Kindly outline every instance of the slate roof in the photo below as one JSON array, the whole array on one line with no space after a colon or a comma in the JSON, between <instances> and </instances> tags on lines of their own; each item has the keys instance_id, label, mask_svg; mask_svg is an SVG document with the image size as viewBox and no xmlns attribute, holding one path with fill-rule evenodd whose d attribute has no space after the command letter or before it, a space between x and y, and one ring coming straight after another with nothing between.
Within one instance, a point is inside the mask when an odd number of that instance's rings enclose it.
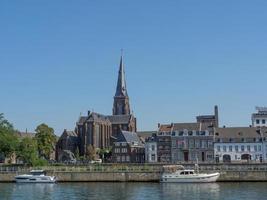
<instances>
[{"instance_id":1,"label":"slate roof","mask_svg":"<svg viewBox=\"0 0 267 200\"><path fill-rule=\"evenodd\" d=\"M208 129L210 125L210 123L174 123L172 124L166 124L160 125L159 132L163 132L178 131L185 130L185 129L189 131L193 131L194 130L199 131L197 130L203 131ZM173 124L173 128L172 126Z\"/></svg>"},{"instance_id":2,"label":"slate roof","mask_svg":"<svg viewBox=\"0 0 267 200\"><path fill-rule=\"evenodd\" d=\"M88 117L89 116L81 116L78 121L77 124L81 125L85 122Z\"/></svg>"},{"instance_id":3,"label":"slate roof","mask_svg":"<svg viewBox=\"0 0 267 200\"><path fill-rule=\"evenodd\" d=\"M138 134L137 135L140 137L145 139L151 137L155 134L157 134L157 131L140 131L136 133Z\"/></svg>"},{"instance_id":4,"label":"slate roof","mask_svg":"<svg viewBox=\"0 0 267 200\"><path fill-rule=\"evenodd\" d=\"M107 116L111 123L114 124L127 124L129 123L132 116L133 115L110 115L112 116Z\"/></svg>"},{"instance_id":5,"label":"slate roof","mask_svg":"<svg viewBox=\"0 0 267 200\"><path fill-rule=\"evenodd\" d=\"M108 116L94 112L91 112L89 115L87 120L90 121L90 120L97 121L103 121L110 122L109 118L108 117Z\"/></svg>"},{"instance_id":6,"label":"slate roof","mask_svg":"<svg viewBox=\"0 0 267 200\"><path fill-rule=\"evenodd\" d=\"M225 128L216 128L215 130L215 134L216 138L260 138L262 133L262 135L265 137L267 136L267 128L261 128L261 133L260 135L260 129L256 127L227 127Z\"/></svg>"},{"instance_id":7,"label":"slate roof","mask_svg":"<svg viewBox=\"0 0 267 200\"><path fill-rule=\"evenodd\" d=\"M135 144L134 143L138 145L139 146L143 146L143 145L140 139L136 133L134 132L124 131L122 131L118 134L117 139L116 141L119 142L126 142L130 144L131 145Z\"/></svg>"}]
</instances>

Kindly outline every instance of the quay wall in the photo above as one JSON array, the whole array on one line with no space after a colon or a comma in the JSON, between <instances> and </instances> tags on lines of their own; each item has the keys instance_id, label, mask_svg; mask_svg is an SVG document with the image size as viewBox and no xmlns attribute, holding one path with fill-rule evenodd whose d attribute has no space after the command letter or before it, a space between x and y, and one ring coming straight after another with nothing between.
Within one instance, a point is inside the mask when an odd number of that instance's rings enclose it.
<instances>
[{"instance_id":1,"label":"quay wall","mask_svg":"<svg viewBox=\"0 0 267 200\"><path fill-rule=\"evenodd\" d=\"M85 166L81 167L77 166L45 167L40 167L47 171L47 175L51 175L56 176L59 182L159 182L162 171L162 165L143 165L138 166L134 165L120 165L110 166L100 165L96 166L93 165L89 166ZM256 165L251 164L235 165L231 164L217 165L208 164L210 165L199 165L200 172L219 172L221 173L220 177L218 181L225 182L234 181L238 182L247 181L267 181L267 164L260 164ZM0 167L0 182L13 182L16 175L28 173L32 168L6 168ZM194 165L185 165L186 168L194 168Z\"/></svg>"}]
</instances>

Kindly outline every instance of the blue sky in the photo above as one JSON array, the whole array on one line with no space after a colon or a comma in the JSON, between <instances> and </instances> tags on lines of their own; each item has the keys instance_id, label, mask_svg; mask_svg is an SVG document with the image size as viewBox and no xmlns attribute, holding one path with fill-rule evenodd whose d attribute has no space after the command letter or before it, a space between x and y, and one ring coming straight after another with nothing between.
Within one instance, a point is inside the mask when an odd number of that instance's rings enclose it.
<instances>
[{"instance_id":1,"label":"blue sky","mask_svg":"<svg viewBox=\"0 0 267 200\"><path fill-rule=\"evenodd\" d=\"M80 113L85 114L89 109L104 114L111 114L117 78L120 53L120 48L124 48L124 58L128 92L132 109L138 120L138 130L155 130L158 123L183 122L192 122L198 114L212 114L215 103L219 106L220 124L228 126L248 126L251 122L251 115L256 105L266 106L267 53L267 0L215 0L139 1L111 0L107 1L87 0L56 0L23 0L2 0L0 4L0 83L1 87L0 112L4 113L6 118L14 124L17 129L33 131L37 125L43 122L54 128L59 136L65 128L73 130Z\"/></svg>"}]
</instances>

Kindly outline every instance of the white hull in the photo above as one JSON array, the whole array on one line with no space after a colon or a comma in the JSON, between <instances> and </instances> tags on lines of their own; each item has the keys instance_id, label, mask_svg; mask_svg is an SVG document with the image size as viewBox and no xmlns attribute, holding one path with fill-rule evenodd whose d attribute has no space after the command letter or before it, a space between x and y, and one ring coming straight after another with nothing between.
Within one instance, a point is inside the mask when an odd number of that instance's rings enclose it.
<instances>
[{"instance_id":1,"label":"white hull","mask_svg":"<svg viewBox=\"0 0 267 200\"><path fill-rule=\"evenodd\" d=\"M199 174L185 175L187 176L182 175L178 176L175 174L166 174L168 173L161 175L161 182L172 183L207 183L216 182L220 175L219 173L205 174Z\"/></svg>"},{"instance_id":2,"label":"white hull","mask_svg":"<svg viewBox=\"0 0 267 200\"><path fill-rule=\"evenodd\" d=\"M56 182L56 178L53 176L46 176L42 175L38 176L34 175L19 175L15 177L15 181L18 183L54 183Z\"/></svg>"},{"instance_id":3,"label":"white hull","mask_svg":"<svg viewBox=\"0 0 267 200\"><path fill-rule=\"evenodd\" d=\"M16 183L56 183L56 180L37 180L33 181L29 180L20 180L16 179L16 181L15 179Z\"/></svg>"}]
</instances>

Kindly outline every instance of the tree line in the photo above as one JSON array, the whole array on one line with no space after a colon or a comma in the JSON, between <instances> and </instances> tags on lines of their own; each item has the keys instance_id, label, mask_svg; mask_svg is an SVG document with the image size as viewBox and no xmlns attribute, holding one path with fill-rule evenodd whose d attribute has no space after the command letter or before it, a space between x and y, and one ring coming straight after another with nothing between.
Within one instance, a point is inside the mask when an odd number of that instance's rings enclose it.
<instances>
[{"instance_id":1,"label":"tree line","mask_svg":"<svg viewBox=\"0 0 267 200\"><path fill-rule=\"evenodd\" d=\"M35 130L35 134L34 137L19 137L18 132L8 120L4 118L3 113L0 113L0 156L1 156L10 160L15 157L16 159L21 161L25 164L30 166L43 165L47 164L47 161L50 160L51 154L55 151L56 137L53 130L54 129L43 123L37 126Z\"/></svg>"}]
</instances>

